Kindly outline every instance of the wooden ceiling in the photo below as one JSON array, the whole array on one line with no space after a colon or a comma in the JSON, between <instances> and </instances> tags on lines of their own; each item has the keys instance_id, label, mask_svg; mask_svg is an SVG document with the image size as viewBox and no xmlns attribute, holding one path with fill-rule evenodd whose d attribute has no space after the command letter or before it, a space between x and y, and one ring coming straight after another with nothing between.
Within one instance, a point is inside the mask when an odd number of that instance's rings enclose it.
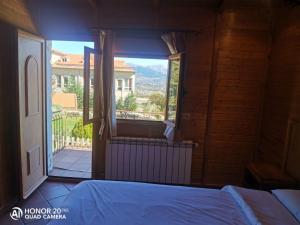
<instances>
[{"instance_id":1,"label":"wooden ceiling","mask_svg":"<svg viewBox=\"0 0 300 225\"><path fill-rule=\"evenodd\" d=\"M32 4L47 6L54 5L63 7L68 5L71 7L78 7L76 6L85 7L91 7L96 8L107 6L113 6L117 7L124 6L131 6L135 7L140 6L165 6L169 7L174 6L184 6L182 7L189 6L207 6L211 7L218 6L223 0L54 0L50 1L44 0L26 0L27 3Z\"/></svg>"},{"instance_id":2,"label":"wooden ceiling","mask_svg":"<svg viewBox=\"0 0 300 225\"><path fill-rule=\"evenodd\" d=\"M212 6L216 5L220 3L220 0L108 0L88 0L90 3L95 4L99 4L108 5L106 4L115 5L121 5L119 4L125 5L129 4L140 5L170 5L170 6L174 5L191 6L189 5L198 6Z\"/></svg>"}]
</instances>

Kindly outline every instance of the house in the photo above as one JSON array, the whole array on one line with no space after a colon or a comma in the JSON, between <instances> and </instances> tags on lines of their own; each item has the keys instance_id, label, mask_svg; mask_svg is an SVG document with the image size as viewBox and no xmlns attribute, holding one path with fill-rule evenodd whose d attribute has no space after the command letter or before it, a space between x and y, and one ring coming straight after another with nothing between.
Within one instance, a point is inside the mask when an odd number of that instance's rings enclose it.
<instances>
[{"instance_id":1,"label":"house","mask_svg":"<svg viewBox=\"0 0 300 225\"><path fill-rule=\"evenodd\" d=\"M53 77L52 80L52 89L56 91L61 92L71 84L73 78L75 82L81 86L83 86L83 68L84 62L83 55L77 54L69 54L60 52L56 50L52 50L52 56L51 61ZM122 98L124 99L130 93L135 93L135 70L131 67L121 60L115 60L114 63L115 89L116 99ZM92 87L94 84L93 75L94 71L92 68L90 83ZM91 67L95 66L93 60L91 60Z\"/></svg>"},{"instance_id":2,"label":"house","mask_svg":"<svg viewBox=\"0 0 300 225\"><path fill-rule=\"evenodd\" d=\"M299 225L300 199L300 9L299 0L58 0L47 1L35 0L1 0L0 5L0 224L66 224L91 225L146 224L167 225L247 224ZM139 91L137 71L122 62L114 62L121 69L113 71L113 57L118 58L164 59L168 61L167 87L163 94L164 98L157 98L162 104L159 120L135 119L135 114L122 118L116 118L116 104L112 93L116 91L116 98L124 97L129 93ZM83 114L71 115L66 124L58 117L56 122L52 123L51 97L53 83L60 94L69 84L72 77L81 85L84 69L91 78L84 89ZM100 54L103 60L90 65L103 71L103 77L84 64L82 56L55 51L51 60L51 44L53 40L93 42L95 47L84 53L85 59L93 59L93 53ZM77 138L69 138L60 127L68 126L67 132L76 134ZM51 173L53 167L64 174ZM157 83L153 76L150 84ZM146 81L144 88L150 86ZM55 159L60 162L54 166Z\"/></svg>"},{"instance_id":3,"label":"house","mask_svg":"<svg viewBox=\"0 0 300 225\"><path fill-rule=\"evenodd\" d=\"M114 65L115 85L115 93L117 101L120 98L124 99L131 93L135 93L135 70L131 67L127 65L124 61L120 60L114 60Z\"/></svg>"}]
</instances>

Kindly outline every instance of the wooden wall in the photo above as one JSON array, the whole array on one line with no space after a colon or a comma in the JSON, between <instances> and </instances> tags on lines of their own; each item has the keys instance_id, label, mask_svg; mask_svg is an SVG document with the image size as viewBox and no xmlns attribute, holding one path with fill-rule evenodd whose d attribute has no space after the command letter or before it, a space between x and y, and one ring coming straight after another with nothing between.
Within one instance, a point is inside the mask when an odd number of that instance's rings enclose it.
<instances>
[{"instance_id":1,"label":"wooden wall","mask_svg":"<svg viewBox=\"0 0 300 225\"><path fill-rule=\"evenodd\" d=\"M13 25L16 27L21 28L25 30L30 32L37 33L37 30L32 18L32 17L26 5L24 0L0 0L0 20L4 21Z\"/></svg>"},{"instance_id":2,"label":"wooden wall","mask_svg":"<svg viewBox=\"0 0 300 225\"><path fill-rule=\"evenodd\" d=\"M16 53L17 49L17 39L15 30L11 27L0 22L0 34L1 32L0 41L0 91L0 123L1 121L0 132L1 135L0 140L0 213L7 206L17 200L19 188L18 167L18 157L17 153L18 147L18 120L17 81L17 57Z\"/></svg>"},{"instance_id":3,"label":"wooden wall","mask_svg":"<svg viewBox=\"0 0 300 225\"><path fill-rule=\"evenodd\" d=\"M265 161L280 165L283 159L283 155L288 122L289 118L300 122L300 6L293 8L281 4L275 5L274 18L273 33L272 50L270 58L270 68L268 76L268 84L266 90L266 94L263 119L262 128L262 134L258 156L261 159Z\"/></svg>"},{"instance_id":4,"label":"wooden wall","mask_svg":"<svg viewBox=\"0 0 300 225\"><path fill-rule=\"evenodd\" d=\"M268 59L270 39L270 20L268 12L266 8L262 9L263 5L259 4L243 4L243 1L225 1L218 19L217 30L214 69L210 89L209 105L205 152L204 157L204 172L203 183L207 184L220 185L231 183L239 185L242 181L245 167L252 159L253 154L256 150L259 136L258 136L260 128L259 124L261 115L265 84L268 65Z\"/></svg>"}]
</instances>

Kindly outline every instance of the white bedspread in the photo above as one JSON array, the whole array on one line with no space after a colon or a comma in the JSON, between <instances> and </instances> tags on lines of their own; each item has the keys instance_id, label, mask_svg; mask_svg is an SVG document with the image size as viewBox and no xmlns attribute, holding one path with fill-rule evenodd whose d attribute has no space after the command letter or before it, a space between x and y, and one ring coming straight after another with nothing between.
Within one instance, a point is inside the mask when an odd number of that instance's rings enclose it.
<instances>
[{"instance_id":1,"label":"white bedspread","mask_svg":"<svg viewBox=\"0 0 300 225\"><path fill-rule=\"evenodd\" d=\"M194 224L205 225L219 225L227 224L246 225L245 218L240 210L237 210L237 206L230 194L224 191L209 189L205 189L186 187L137 183L105 181L86 181L75 187L65 201L62 208L69 208L69 213L66 214L67 220L53 221L49 224L92 225L190 225Z\"/></svg>"},{"instance_id":2,"label":"white bedspread","mask_svg":"<svg viewBox=\"0 0 300 225\"><path fill-rule=\"evenodd\" d=\"M76 186L69 195L62 206L62 208L69 208L69 213L66 214L67 220L54 220L49 223L52 225L64 224L77 225L219 225L223 224L242 225L258 225L262 224L271 225L299 225L296 221L270 193L228 186L221 190L150 184L112 181L85 181Z\"/></svg>"}]
</instances>

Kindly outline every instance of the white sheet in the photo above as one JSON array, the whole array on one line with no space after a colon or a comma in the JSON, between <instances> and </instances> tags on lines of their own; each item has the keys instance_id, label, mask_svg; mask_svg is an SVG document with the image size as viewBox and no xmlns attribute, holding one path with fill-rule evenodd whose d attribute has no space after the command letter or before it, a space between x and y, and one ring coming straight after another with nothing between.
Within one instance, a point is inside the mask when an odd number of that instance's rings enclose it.
<instances>
[{"instance_id":1,"label":"white sheet","mask_svg":"<svg viewBox=\"0 0 300 225\"><path fill-rule=\"evenodd\" d=\"M296 220L289 212L271 193L264 191L253 190L249 189L231 186L226 186L221 190L229 192L240 207L246 217L251 225L300 225Z\"/></svg>"},{"instance_id":2,"label":"white sheet","mask_svg":"<svg viewBox=\"0 0 300 225\"><path fill-rule=\"evenodd\" d=\"M49 223L52 225L64 224L77 225L197 225L223 225L227 224L238 225L258 225L262 224L267 225L299 225L296 221L274 196L267 192L235 187L231 186L227 186L221 190L175 186L149 184L111 181L85 181L76 186L69 195L62 206L62 208L67 208L70 212L66 214L67 220L54 220Z\"/></svg>"},{"instance_id":3,"label":"white sheet","mask_svg":"<svg viewBox=\"0 0 300 225\"><path fill-rule=\"evenodd\" d=\"M69 208L69 213L66 214L67 218L66 220L51 221L51 225L57 224L84 225L152 225L218 225L230 224L243 225L247 224L246 219L229 193L219 190L174 186L148 184L123 182L103 181L87 181L81 183L74 188L63 204L62 208Z\"/></svg>"}]
</instances>

